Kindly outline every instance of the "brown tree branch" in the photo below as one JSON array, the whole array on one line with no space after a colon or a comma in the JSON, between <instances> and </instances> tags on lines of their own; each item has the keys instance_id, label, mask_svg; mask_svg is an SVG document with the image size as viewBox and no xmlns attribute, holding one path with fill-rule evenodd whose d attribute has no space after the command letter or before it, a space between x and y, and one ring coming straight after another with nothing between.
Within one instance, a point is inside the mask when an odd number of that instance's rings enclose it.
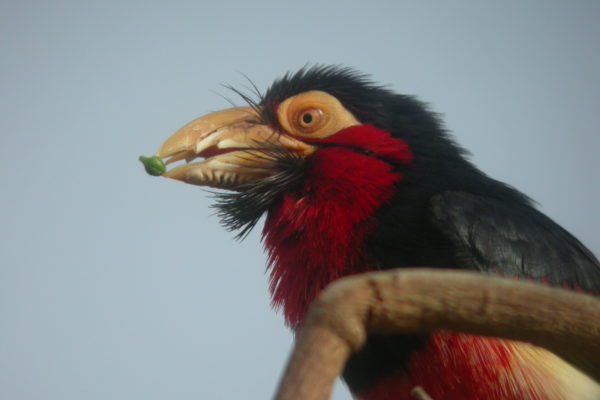
<instances>
[{"instance_id":1,"label":"brown tree branch","mask_svg":"<svg viewBox=\"0 0 600 400\"><path fill-rule=\"evenodd\" d=\"M312 305L304 326L298 337L276 395L276 400L321 400L329 398L333 384L352 352L364 345L368 333L426 333L442 329L474 334L526 341L545 348L558 355L600 382L600 298L534 283L489 276L472 272L425 269L419 268L376 272L341 279L328 287Z\"/></svg>"}]
</instances>

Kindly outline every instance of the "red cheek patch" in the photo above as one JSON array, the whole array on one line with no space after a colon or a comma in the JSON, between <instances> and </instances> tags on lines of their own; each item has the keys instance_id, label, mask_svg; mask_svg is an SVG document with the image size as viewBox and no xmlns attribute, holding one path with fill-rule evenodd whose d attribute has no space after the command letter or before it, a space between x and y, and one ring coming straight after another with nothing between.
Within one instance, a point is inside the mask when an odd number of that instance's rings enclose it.
<instances>
[{"instance_id":1,"label":"red cheek patch","mask_svg":"<svg viewBox=\"0 0 600 400\"><path fill-rule=\"evenodd\" d=\"M413 158L412 153L408 144L402 140L393 137L386 131L377 128L370 124L363 124L347 128L327 138L321 139L308 140L308 142L317 144L320 143L341 146L350 148L359 149L365 152L372 153L377 156L383 158L405 165L410 164Z\"/></svg>"}]
</instances>

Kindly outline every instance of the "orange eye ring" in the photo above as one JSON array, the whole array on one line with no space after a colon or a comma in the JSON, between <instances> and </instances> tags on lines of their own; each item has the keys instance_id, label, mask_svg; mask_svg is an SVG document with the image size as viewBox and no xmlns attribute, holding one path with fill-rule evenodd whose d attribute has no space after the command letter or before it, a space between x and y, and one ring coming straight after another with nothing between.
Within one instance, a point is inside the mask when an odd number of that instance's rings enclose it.
<instances>
[{"instance_id":1,"label":"orange eye ring","mask_svg":"<svg viewBox=\"0 0 600 400\"><path fill-rule=\"evenodd\" d=\"M283 131L293 136L299 137L316 138L326 138L347 127L360 124L354 117L336 98L329 94L321 91L309 91L288 98L281 103L277 109L277 117Z\"/></svg>"},{"instance_id":2,"label":"orange eye ring","mask_svg":"<svg viewBox=\"0 0 600 400\"><path fill-rule=\"evenodd\" d=\"M325 121L325 115L322 109L316 108L307 108L298 112L295 119L296 125L298 129L304 133L310 133L320 129Z\"/></svg>"}]
</instances>

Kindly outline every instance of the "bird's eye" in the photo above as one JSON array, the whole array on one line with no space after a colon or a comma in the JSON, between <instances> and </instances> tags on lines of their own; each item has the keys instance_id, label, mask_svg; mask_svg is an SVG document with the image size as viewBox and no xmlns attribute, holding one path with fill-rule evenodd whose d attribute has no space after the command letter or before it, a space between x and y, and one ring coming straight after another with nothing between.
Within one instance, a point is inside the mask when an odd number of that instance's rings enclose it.
<instances>
[{"instance_id":1,"label":"bird's eye","mask_svg":"<svg viewBox=\"0 0 600 400\"><path fill-rule=\"evenodd\" d=\"M310 133L320 128L324 119L324 114L322 110L317 108L311 108L300 111L297 115L296 122L297 126L302 132L306 133Z\"/></svg>"},{"instance_id":2,"label":"bird's eye","mask_svg":"<svg viewBox=\"0 0 600 400\"><path fill-rule=\"evenodd\" d=\"M309 91L289 97L278 106L277 111L277 118L282 130L294 136L310 139L326 138L338 132L343 129L353 125L358 125L359 123L353 116L336 98L329 94L321 91Z\"/></svg>"},{"instance_id":3,"label":"bird's eye","mask_svg":"<svg viewBox=\"0 0 600 400\"><path fill-rule=\"evenodd\" d=\"M313 116L312 113L308 112L307 112L302 115L302 123L306 125L307 125L311 124L313 120Z\"/></svg>"}]
</instances>

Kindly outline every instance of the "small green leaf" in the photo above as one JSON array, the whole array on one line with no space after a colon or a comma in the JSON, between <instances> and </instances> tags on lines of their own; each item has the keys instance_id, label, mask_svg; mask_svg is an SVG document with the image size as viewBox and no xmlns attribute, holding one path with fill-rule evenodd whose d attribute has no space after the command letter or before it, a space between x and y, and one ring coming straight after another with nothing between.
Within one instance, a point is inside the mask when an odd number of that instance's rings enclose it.
<instances>
[{"instance_id":1,"label":"small green leaf","mask_svg":"<svg viewBox=\"0 0 600 400\"><path fill-rule=\"evenodd\" d=\"M156 156L149 157L141 156L140 155L139 159L144 165L146 172L150 175L155 176L159 176L163 174L166 170L165 165L163 161L160 157Z\"/></svg>"}]
</instances>

